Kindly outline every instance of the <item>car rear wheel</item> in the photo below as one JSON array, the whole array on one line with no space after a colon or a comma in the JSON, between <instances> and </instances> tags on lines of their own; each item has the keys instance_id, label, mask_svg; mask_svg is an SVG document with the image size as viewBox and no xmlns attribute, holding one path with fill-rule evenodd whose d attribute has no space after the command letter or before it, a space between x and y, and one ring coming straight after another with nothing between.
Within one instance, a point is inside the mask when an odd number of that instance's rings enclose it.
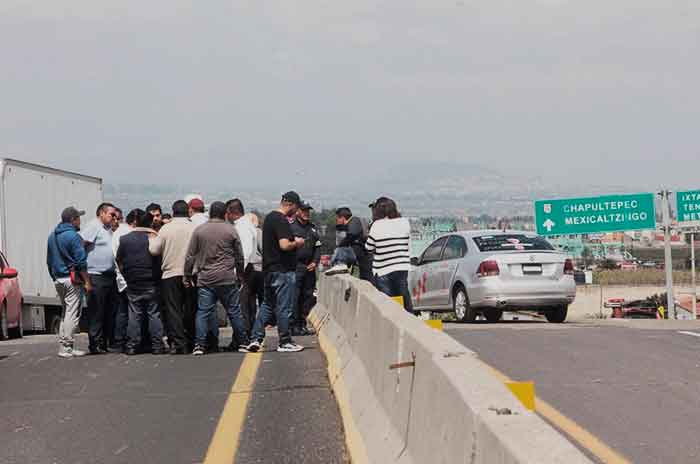
<instances>
[{"instance_id":1,"label":"car rear wheel","mask_svg":"<svg viewBox=\"0 0 700 464\"><path fill-rule=\"evenodd\" d=\"M22 338L23 336L23 327L22 310L22 306L20 306L18 319L18 323L17 327L8 330L8 333L11 338Z\"/></svg>"},{"instance_id":2,"label":"car rear wheel","mask_svg":"<svg viewBox=\"0 0 700 464\"><path fill-rule=\"evenodd\" d=\"M471 306L466 291L463 287L460 286L456 288L453 301L453 307L456 319L460 322L474 322L476 319L476 311Z\"/></svg>"},{"instance_id":3,"label":"car rear wheel","mask_svg":"<svg viewBox=\"0 0 700 464\"><path fill-rule=\"evenodd\" d=\"M484 312L484 315L486 319L489 323L495 323L499 322L502 317L503 313L503 311L499 309L492 309Z\"/></svg>"},{"instance_id":4,"label":"car rear wheel","mask_svg":"<svg viewBox=\"0 0 700 464\"><path fill-rule=\"evenodd\" d=\"M545 312L545 316L547 320L551 323L563 323L566 319L568 312L568 305L563 305L555 309Z\"/></svg>"},{"instance_id":5,"label":"car rear wheel","mask_svg":"<svg viewBox=\"0 0 700 464\"><path fill-rule=\"evenodd\" d=\"M0 340L6 340L9 338L7 316L7 306L4 301L0 307Z\"/></svg>"}]
</instances>

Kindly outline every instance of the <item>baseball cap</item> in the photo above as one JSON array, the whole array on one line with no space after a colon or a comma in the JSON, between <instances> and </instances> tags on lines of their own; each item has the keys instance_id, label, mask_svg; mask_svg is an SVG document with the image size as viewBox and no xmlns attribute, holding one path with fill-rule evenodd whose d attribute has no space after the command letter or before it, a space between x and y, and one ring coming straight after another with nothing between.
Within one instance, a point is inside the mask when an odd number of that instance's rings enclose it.
<instances>
[{"instance_id":1,"label":"baseball cap","mask_svg":"<svg viewBox=\"0 0 700 464\"><path fill-rule=\"evenodd\" d=\"M296 205L301 205L302 203L300 196L294 191L289 191L282 196L282 201L284 201L295 204Z\"/></svg>"},{"instance_id":2,"label":"baseball cap","mask_svg":"<svg viewBox=\"0 0 700 464\"><path fill-rule=\"evenodd\" d=\"M205 205L202 199L198 198L192 198L188 204L189 207L198 210L203 210L205 206Z\"/></svg>"},{"instance_id":3,"label":"baseball cap","mask_svg":"<svg viewBox=\"0 0 700 464\"><path fill-rule=\"evenodd\" d=\"M309 203L302 201L300 204L299 208L302 210L312 210L314 209Z\"/></svg>"},{"instance_id":4,"label":"baseball cap","mask_svg":"<svg viewBox=\"0 0 700 464\"><path fill-rule=\"evenodd\" d=\"M76 208L71 206L66 208L62 211L61 217L62 222L72 222L75 218L83 216L85 213L85 211L76 209Z\"/></svg>"}]
</instances>

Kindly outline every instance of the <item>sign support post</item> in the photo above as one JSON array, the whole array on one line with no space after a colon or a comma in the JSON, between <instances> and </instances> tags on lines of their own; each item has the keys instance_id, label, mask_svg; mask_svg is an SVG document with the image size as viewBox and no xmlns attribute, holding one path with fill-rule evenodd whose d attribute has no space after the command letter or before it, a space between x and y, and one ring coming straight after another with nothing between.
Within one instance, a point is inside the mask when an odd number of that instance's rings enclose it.
<instances>
[{"instance_id":1,"label":"sign support post","mask_svg":"<svg viewBox=\"0 0 700 464\"><path fill-rule=\"evenodd\" d=\"M693 289L692 304L693 319L697 319L697 295L696 276L695 253L695 234L694 230L691 234L691 265L692 285Z\"/></svg>"},{"instance_id":2,"label":"sign support post","mask_svg":"<svg viewBox=\"0 0 700 464\"><path fill-rule=\"evenodd\" d=\"M670 193L668 190L664 190L659 193L662 200L663 232L664 230L664 250L665 266L667 301L667 310L668 318L671 318L671 314L673 314L673 318L677 320L677 313L675 305L675 300L673 292L673 279L672 256L670 240L671 230L670 206L669 197Z\"/></svg>"}]
</instances>

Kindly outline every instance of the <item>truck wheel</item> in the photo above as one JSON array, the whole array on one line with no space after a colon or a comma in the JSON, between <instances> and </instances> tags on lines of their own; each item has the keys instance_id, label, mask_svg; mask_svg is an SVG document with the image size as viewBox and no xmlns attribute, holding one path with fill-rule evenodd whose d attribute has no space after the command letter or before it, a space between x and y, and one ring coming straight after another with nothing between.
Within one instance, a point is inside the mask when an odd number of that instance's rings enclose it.
<instances>
[{"instance_id":1,"label":"truck wheel","mask_svg":"<svg viewBox=\"0 0 700 464\"><path fill-rule=\"evenodd\" d=\"M551 323L563 323L566 319L568 311L568 305L563 305L555 309L546 311L545 314L546 319Z\"/></svg>"},{"instance_id":2,"label":"truck wheel","mask_svg":"<svg viewBox=\"0 0 700 464\"><path fill-rule=\"evenodd\" d=\"M0 340L8 340L9 336L7 322L7 305L4 301L0 307Z\"/></svg>"},{"instance_id":3,"label":"truck wheel","mask_svg":"<svg viewBox=\"0 0 700 464\"><path fill-rule=\"evenodd\" d=\"M23 322L22 309L23 305L21 305L20 308L19 316L18 321L18 325L16 328L10 329L8 331L9 336L12 338L22 338L23 336Z\"/></svg>"},{"instance_id":4,"label":"truck wheel","mask_svg":"<svg viewBox=\"0 0 700 464\"><path fill-rule=\"evenodd\" d=\"M456 319L460 322L466 322L471 323L476 320L476 311L471 306L466 291L462 286L458 286L454 292L453 307Z\"/></svg>"},{"instance_id":5,"label":"truck wheel","mask_svg":"<svg viewBox=\"0 0 700 464\"><path fill-rule=\"evenodd\" d=\"M492 309L484 311L484 315L488 323L495 323L499 322L502 317L503 313L503 311L499 309Z\"/></svg>"}]
</instances>

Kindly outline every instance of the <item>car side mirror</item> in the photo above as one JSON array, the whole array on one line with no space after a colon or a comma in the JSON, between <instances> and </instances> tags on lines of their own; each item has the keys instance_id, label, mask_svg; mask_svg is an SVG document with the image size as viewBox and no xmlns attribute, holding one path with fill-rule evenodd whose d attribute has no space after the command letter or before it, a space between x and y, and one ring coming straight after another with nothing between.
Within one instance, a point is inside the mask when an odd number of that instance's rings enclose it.
<instances>
[{"instance_id":1,"label":"car side mirror","mask_svg":"<svg viewBox=\"0 0 700 464\"><path fill-rule=\"evenodd\" d=\"M410 260L410 264L413 266L419 266L420 264L420 259L417 257L411 257Z\"/></svg>"},{"instance_id":2,"label":"car side mirror","mask_svg":"<svg viewBox=\"0 0 700 464\"><path fill-rule=\"evenodd\" d=\"M0 279L12 279L17 277L18 273L17 269L9 267L7 267L0 271Z\"/></svg>"}]
</instances>

